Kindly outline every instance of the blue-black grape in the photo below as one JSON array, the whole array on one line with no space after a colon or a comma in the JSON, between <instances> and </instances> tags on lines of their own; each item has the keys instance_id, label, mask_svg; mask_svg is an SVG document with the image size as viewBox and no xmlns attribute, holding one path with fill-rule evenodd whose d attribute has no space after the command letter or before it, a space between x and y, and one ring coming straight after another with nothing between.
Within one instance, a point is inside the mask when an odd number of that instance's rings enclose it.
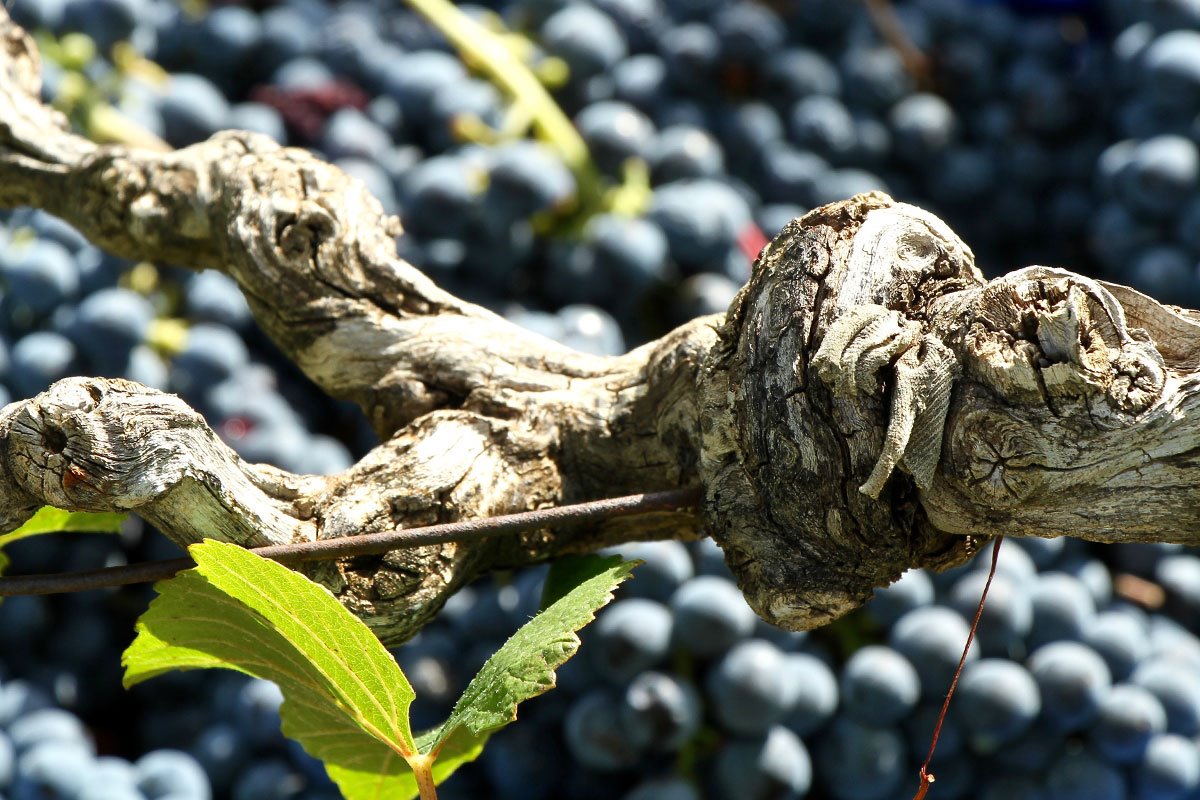
<instances>
[{"instance_id":1,"label":"blue-black grape","mask_svg":"<svg viewBox=\"0 0 1200 800\"><path fill-rule=\"evenodd\" d=\"M840 100L824 95L811 95L797 101L789 113L789 141L807 150L814 152L833 163L842 164L849 160L857 145L856 127L853 118Z\"/></svg>"},{"instance_id":2,"label":"blue-black grape","mask_svg":"<svg viewBox=\"0 0 1200 800\"><path fill-rule=\"evenodd\" d=\"M209 800L211 793L209 780L198 762L190 755L182 751L164 749L151 751L137 760L134 765L137 775L137 786L149 800L185 799L192 800Z\"/></svg>"},{"instance_id":3,"label":"blue-black grape","mask_svg":"<svg viewBox=\"0 0 1200 800\"><path fill-rule=\"evenodd\" d=\"M1095 616L1095 603L1087 589L1075 577L1062 573L1050 572L1039 575L1031 590L1033 617L1027 640L1028 648L1033 651L1045 644L1065 640L1081 640L1087 626Z\"/></svg>"},{"instance_id":4,"label":"blue-black grape","mask_svg":"<svg viewBox=\"0 0 1200 800\"><path fill-rule=\"evenodd\" d=\"M111 288L98 291L90 295L79 304L62 329L96 371L108 375L119 375L126 366L133 348L144 341L156 314L150 302L138 293L122 288ZM238 343L244 354L245 348Z\"/></svg>"},{"instance_id":5,"label":"blue-black grape","mask_svg":"<svg viewBox=\"0 0 1200 800\"><path fill-rule=\"evenodd\" d=\"M838 717L817 742L815 750L818 772L829 795L837 800L882 800L893 797L909 769L903 738L898 731L891 727L879 728L864 725L845 717Z\"/></svg>"},{"instance_id":6,"label":"blue-black grape","mask_svg":"<svg viewBox=\"0 0 1200 800\"><path fill-rule=\"evenodd\" d=\"M686 90L701 91L714 80L721 54L721 43L715 31L709 26L699 22L689 22L667 30L659 40L659 50L667 67L668 74L673 84Z\"/></svg>"},{"instance_id":7,"label":"blue-black grape","mask_svg":"<svg viewBox=\"0 0 1200 800\"><path fill-rule=\"evenodd\" d=\"M562 745L561 739L552 722L537 715L529 715L522 711L522 725L513 726L492 736L481 757L490 788L489 796L501 800L538 800L552 797L555 786L568 766L569 758Z\"/></svg>"},{"instance_id":8,"label":"blue-black grape","mask_svg":"<svg viewBox=\"0 0 1200 800\"><path fill-rule=\"evenodd\" d=\"M621 725L632 744L640 750L674 752L686 743L699 729L703 712L702 703L698 692L690 683L667 673L647 671L634 678L626 689L620 711Z\"/></svg>"},{"instance_id":9,"label":"blue-black grape","mask_svg":"<svg viewBox=\"0 0 1200 800\"><path fill-rule=\"evenodd\" d=\"M81 796L81 800L95 796L103 797L103 792L114 790L118 797L123 795L135 798L144 796L138 787L138 772L135 766L126 760L112 756L101 756L96 759L92 766L91 782ZM92 792L97 788L99 792Z\"/></svg>"},{"instance_id":10,"label":"blue-black grape","mask_svg":"<svg viewBox=\"0 0 1200 800\"><path fill-rule=\"evenodd\" d=\"M935 730L939 730L937 747L935 754L939 764L965 756L968 751L965 731L953 713L942 716L944 698L940 700L927 700L916 708L902 723L901 727L906 735L910 757L922 763L928 754Z\"/></svg>"},{"instance_id":11,"label":"blue-black grape","mask_svg":"<svg viewBox=\"0 0 1200 800\"><path fill-rule=\"evenodd\" d=\"M775 725L759 737L748 739L730 739L716 755L714 766L715 797L719 800L793 800L806 796L812 784L813 776L811 760L804 744L794 733L784 727Z\"/></svg>"},{"instance_id":12,"label":"blue-black grape","mask_svg":"<svg viewBox=\"0 0 1200 800\"><path fill-rule=\"evenodd\" d=\"M811 95L840 96L842 89L842 80L837 69L820 53L804 47L793 47L780 50L770 55L766 68L766 96L784 102L795 101Z\"/></svg>"},{"instance_id":13,"label":"blue-black grape","mask_svg":"<svg viewBox=\"0 0 1200 800\"><path fill-rule=\"evenodd\" d=\"M383 82L383 91L398 102L406 120L417 130L429 120L433 102L439 94L452 90L466 78L466 72L461 62L450 54L436 50L425 50L405 54L401 59L386 64L386 72L381 78Z\"/></svg>"},{"instance_id":14,"label":"blue-black grape","mask_svg":"<svg viewBox=\"0 0 1200 800\"><path fill-rule=\"evenodd\" d=\"M1164 102L1177 103L1183 108L1200 109L1200 57L1196 48L1200 43L1200 33L1193 30L1177 30L1165 33L1148 44L1141 55L1143 85L1148 89L1152 96Z\"/></svg>"},{"instance_id":15,"label":"blue-black grape","mask_svg":"<svg viewBox=\"0 0 1200 800\"><path fill-rule=\"evenodd\" d=\"M597 9L583 4L571 4L556 12L543 23L539 31L542 44L551 53L563 59L570 70L572 81L579 81L612 70L626 56L627 46L620 30L610 17Z\"/></svg>"},{"instance_id":16,"label":"blue-black grape","mask_svg":"<svg viewBox=\"0 0 1200 800\"><path fill-rule=\"evenodd\" d=\"M213 785L214 789L227 789L250 758L250 750L243 736L236 727L228 723L219 722L205 728L196 738L188 751L201 766Z\"/></svg>"},{"instance_id":17,"label":"blue-black grape","mask_svg":"<svg viewBox=\"0 0 1200 800\"><path fill-rule=\"evenodd\" d=\"M1136 666L1150 655L1151 647L1144 622L1132 613L1116 610L1109 610L1096 615L1085 627L1082 640L1086 644L1103 658L1115 683L1129 678Z\"/></svg>"},{"instance_id":18,"label":"blue-black grape","mask_svg":"<svg viewBox=\"0 0 1200 800\"><path fill-rule=\"evenodd\" d=\"M620 176L628 159L637 158L649 163L655 142L656 131L654 125L647 116L630 104L620 101L595 102L576 115L574 123L590 149L592 157L600 169L613 176Z\"/></svg>"},{"instance_id":19,"label":"blue-black grape","mask_svg":"<svg viewBox=\"0 0 1200 800\"><path fill-rule=\"evenodd\" d=\"M1200 154L1191 140L1178 135L1162 135L1147 139L1136 146L1117 179L1118 194L1134 213L1157 219L1174 212L1192 193L1200 179Z\"/></svg>"},{"instance_id":20,"label":"blue-black grape","mask_svg":"<svg viewBox=\"0 0 1200 800\"><path fill-rule=\"evenodd\" d=\"M228 126L229 105L221 91L207 78L199 74L175 73L167 83L158 107L164 124L166 138L174 146L185 146L202 141Z\"/></svg>"},{"instance_id":21,"label":"blue-black grape","mask_svg":"<svg viewBox=\"0 0 1200 800\"><path fill-rule=\"evenodd\" d=\"M15 764L16 752L10 738L0 730L0 786L8 786L12 778Z\"/></svg>"},{"instance_id":22,"label":"blue-black grape","mask_svg":"<svg viewBox=\"0 0 1200 800\"><path fill-rule=\"evenodd\" d=\"M1073 751L1064 754L1049 767L1045 779L1049 800L1125 800L1128 796L1126 781L1119 770L1086 751Z\"/></svg>"},{"instance_id":23,"label":"blue-black grape","mask_svg":"<svg viewBox=\"0 0 1200 800\"><path fill-rule=\"evenodd\" d=\"M666 183L680 179L718 177L725 172L724 154L717 141L703 128L685 125L668 126L659 132L651 157L653 175L655 182Z\"/></svg>"},{"instance_id":24,"label":"blue-black grape","mask_svg":"<svg viewBox=\"0 0 1200 800\"><path fill-rule=\"evenodd\" d=\"M746 736L762 735L772 726L782 721L795 704L802 689L793 679L787 668L788 656L773 645L763 640L751 639L735 645L714 665L707 678L705 688L715 718L722 727L735 734Z\"/></svg>"},{"instance_id":25,"label":"blue-black grape","mask_svg":"<svg viewBox=\"0 0 1200 800\"><path fill-rule=\"evenodd\" d=\"M889 634L889 644L911 662L920 678L923 697L943 696L960 660L969 630L963 618L951 609L940 606L927 606L914 609L898 619ZM977 651L973 649L967 654L968 661L978 658Z\"/></svg>"},{"instance_id":26,"label":"blue-black grape","mask_svg":"<svg viewBox=\"0 0 1200 800\"><path fill-rule=\"evenodd\" d=\"M967 665L958 684L952 708L958 723L965 733L975 751L986 754L993 752L1020 736L1033 724L1041 710L1042 702L1038 684L1028 670L1018 663L998 658L985 658Z\"/></svg>"},{"instance_id":27,"label":"blue-black grape","mask_svg":"<svg viewBox=\"0 0 1200 800\"><path fill-rule=\"evenodd\" d=\"M231 707L231 717L249 742L264 744L277 740L280 725L279 710L283 700L283 695L277 684L267 680L254 679L229 685L232 690Z\"/></svg>"},{"instance_id":28,"label":"blue-black grape","mask_svg":"<svg viewBox=\"0 0 1200 800\"><path fill-rule=\"evenodd\" d=\"M889 113L889 122L893 134L897 156L914 163L919 163L934 157L948 148L955 140L958 124L954 111L944 99L933 94L919 93L908 96L894 105Z\"/></svg>"},{"instance_id":29,"label":"blue-black grape","mask_svg":"<svg viewBox=\"0 0 1200 800\"><path fill-rule=\"evenodd\" d=\"M339 109L329 116L325 124L319 146L323 153L331 160L353 157L372 159L377 158L392 145L391 136L359 109L348 107Z\"/></svg>"},{"instance_id":30,"label":"blue-black grape","mask_svg":"<svg viewBox=\"0 0 1200 800\"><path fill-rule=\"evenodd\" d=\"M21 338L12 348L9 382L17 396L28 397L42 391L55 381L73 374L76 364L76 350L68 339L51 331L35 331Z\"/></svg>"},{"instance_id":31,"label":"blue-black grape","mask_svg":"<svg viewBox=\"0 0 1200 800\"><path fill-rule=\"evenodd\" d=\"M898 723L914 709L921 695L920 678L911 663L895 650L880 644L860 648L850 657L842 669L839 692L843 709L846 714L865 724L883 726Z\"/></svg>"},{"instance_id":32,"label":"blue-black grape","mask_svg":"<svg viewBox=\"0 0 1200 800\"><path fill-rule=\"evenodd\" d=\"M1129 678L1129 682L1147 690L1161 702L1167 716L1167 731L1186 736L1200 735L1200 676L1188 669L1184 669L1179 662L1158 658L1149 658L1141 663Z\"/></svg>"},{"instance_id":33,"label":"blue-black grape","mask_svg":"<svg viewBox=\"0 0 1200 800\"><path fill-rule=\"evenodd\" d=\"M661 57L651 53L640 53L621 61L612 72L614 99L627 103L647 115L653 115L667 90L667 68Z\"/></svg>"},{"instance_id":34,"label":"blue-black grape","mask_svg":"<svg viewBox=\"0 0 1200 800\"><path fill-rule=\"evenodd\" d=\"M1182 800L1190 796L1200 785L1200 754L1194 741L1175 734L1159 733L1150 737L1141 759L1133 768L1133 789L1137 796L1146 800Z\"/></svg>"},{"instance_id":35,"label":"blue-black grape","mask_svg":"<svg viewBox=\"0 0 1200 800\"><path fill-rule=\"evenodd\" d=\"M238 777L231 792L231 800L301 800L304 788L304 780L291 769L287 763L277 757L256 762Z\"/></svg>"},{"instance_id":36,"label":"blue-black grape","mask_svg":"<svg viewBox=\"0 0 1200 800\"><path fill-rule=\"evenodd\" d=\"M666 236L671 257L683 268L692 271L719 271L730 249L736 246L740 235L752 218L749 208L743 198L729 185L715 180L695 179L671 182L655 192L649 217L661 227Z\"/></svg>"},{"instance_id":37,"label":"blue-black grape","mask_svg":"<svg viewBox=\"0 0 1200 800\"><path fill-rule=\"evenodd\" d=\"M701 800L701 796L693 784L685 780L677 778L667 778L663 779L651 779L639 784L621 799L623 800Z\"/></svg>"},{"instance_id":38,"label":"blue-black grape","mask_svg":"<svg viewBox=\"0 0 1200 800\"><path fill-rule=\"evenodd\" d=\"M222 83L228 83L234 72L247 66L262 41L263 27L259 15L247 8L236 6L221 6L213 9L198 26L196 37L196 47L202 54L204 70L207 74L227 79Z\"/></svg>"},{"instance_id":39,"label":"blue-black grape","mask_svg":"<svg viewBox=\"0 0 1200 800\"><path fill-rule=\"evenodd\" d=\"M1107 760L1117 764L1131 764L1141 759L1152 737L1167 730L1167 716L1161 702L1147 690L1137 685L1120 684L1113 687L1101 701L1097 717L1088 730L1089 739L1093 748Z\"/></svg>"},{"instance_id":40,"label":"blue-black grape","mask_svg":"<svg viewBox=\"0 0 1200 800\"><path fill-rule=\"evenodd\" d=\"M1027 591L1016 583L1006 573L993 576L977 629L976 640L983 655L1003 657L1020 653L1033 624L1033 604ZM974 618L988 574L981 570L973 570L964 574L950 589L949 603L966 619Z\"/></svg>"},{"instance_id":41,"label":"blue-black grape","mask_svg":"<svg viewBox=\"0 0 1200 800\"><path fill-rule=\"evenodd\" d=\"M907 571L889 586L877 589L866 608L867 613L881 625L889 627L907 612L932 603L934 599L934 586L926 571L912 569Z\"/></svg>"},{"instance_id":42,"label":"blue-black grape","mask_svg":"<svg viewBox=\"0 0 1200 800\"><path fill-rule=\"evenodd\" d=\"M830 166L821 156L806 150L796 148L786 142L772 142L765 147L760 156L764 173L760 183L763 198L769 202L794 202L810 206L815 205L822 183L830 171Z\"/></svg>"},{"instance_id":43,"label":"blue-black grape","mask_svg":"<svg viewBox=\"0 0 1200 800\"><path fill-rule=\"evenodd\" d=\"M575 700L567 711L564 723L565 738L569 751L576 762L590 769L602 771L619 770L633 766L641 756L641 750L628 735L622 721L622 707L620 698L608 690L594 689Z\"/></svg>"},{"instance_id":44,"label":"blue-black grape","mask_svg":"<svg viewBox=\"0 0 1200 800\"><path fill-rule=\"evenodd\" d=\"M585 653L599 675L616 683L624 683L645 670L653 668L666 658L670 645L672 621L670 610L660 603L640 598L631 598L614 602L600 612L590 629Z\"/></svg>"},{"instance_id":45,"label":"blue-black grape","mask_svg":"<svg viewBox=\"0 0 1200 800\"><path fill-rule=\"evenodd\" d=\"M674 638L676 643L686 651L700 658L711 658L721 655L738 642L753 634L757 617L737 588L729 580L714 576L699 576L681 585L671 598L670 605L674 615Z\"/></svg>"},{"instance_id":46,"label":"blue-black grape","mask_svg":"<svg viewBox=\"0 0 1200 800\"><path fill-rule=\"evenodd\" d=\"M240 337L229 328L218 324L202 323L190 326L183 347L171 360L171 384L186 397L201 397L205 390L233 377L250 362L250 356L248 350Z\"/></svg>"},{"instance_id":47,"label":"blue-black grape","mask_svg":"<svg viewBox=\"0 0 1200 800\"><path fill-rule=\"evenodd\" d=\"M50 800L61 797L73 797L79 794L88 782L94 755L91 745L78 741L44 740L17 755L15 774L10 790L11 800Z\"/></svg>"},{"instance_id":48,"label":"blue-black grape","mask_svg":"<svg viewBox=\"0 0 1200 800\"><path fill-rule=\"evenodd\" d=\"M235 281L226 274L212 270L206 270L191 277L184 286L184 304L188 318L194 322L210 322L240 331L251 324L252 318L248 304Z\"/></svg>"},{"instance_id":49,"label":"blue-black grape","mask_svg":"<svg viewBox=\"0 0 1200 800\"><path fill-rule=\"evenodd\" d=\"M720 59L724 68L736 65L759 71L785 41L786 30L780 17L769 7L743 0L723 6L712 18L712 27L721 44Z\"/></svg>"},{"instance_id":50,"label":"blue-black grape","mask_svg":"<svg viewBox=\"0 0 1200 800\"><path fill-rule=\"evenodd\" d=\"M490 212L502 211L509 216L507 222L542 212L566 207L574 199L576 190L574 177L553 151L543 145L531 142L517 142L501 146L492 151L489 171L486 208Z\"/></svg>"},{"instance_id":51,"label":"blue-black grape","mask_svg":"<svg viewBox=\"0 0 1200 800\"><path fill-rule=\"evenodd\" d=\"M1041 693L1043 720L1058 730L1069 731L1082 729L1090 723L1098 712L1100 703L1111 687L1111 677L1105 662L1097 653L1081 643L1065 640L1045 644L1030 657L1027 665Z\"/></svg>"},{"instance_id":52,"label":"blue-black grape","mask_svg":"<svg viewBox=\"0 0 1200 800\"><path fill-rule=\"evenodd\" d=\"M72 714L61 709L47 708L33 711L14 720L8 727L8 735L16 752L20 754L29 749L47 742L79 745L87 749L92 747L89 737L80 720Z\"/></svg>"},{"instance_id":53,"label":"blue-black grape","mask_svg":"<svg viewBox=\"0 0 1200 800\"><path fill-rule=\"evenodd\" d=\"M56 241L38 239L21 247L11 248L9 253L0 261L0 278L5 283L4 306L6 321L5 326L28 327L43 319L55 309L75 296L79 288L78 277L69 251Z\"/></svg>"},{"instance_id":54,"label":"blue-black grape","mask_svg":"<svg viewBox=\"0 0 1200 800\"><path fill-rule=\"evenodd\" d=\"M800 736L807 737L819 730L833 718L839 704L838 683L830 667L819 658L809 653L788 653L786 667L790 679L801 688L792 708L784 718L784 724Z\"/></svg>"}]
</instances>

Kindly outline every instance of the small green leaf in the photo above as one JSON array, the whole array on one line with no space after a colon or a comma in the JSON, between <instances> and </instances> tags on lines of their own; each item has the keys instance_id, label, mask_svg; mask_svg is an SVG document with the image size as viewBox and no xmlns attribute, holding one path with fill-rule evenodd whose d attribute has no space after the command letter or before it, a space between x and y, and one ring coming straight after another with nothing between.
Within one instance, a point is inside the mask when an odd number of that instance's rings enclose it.
<instances>
[{"instance_id":1,"label":"small green leaf","mask_svg":"<svg viewBox=\"0 0 1200 800\"><path fill-rule=\"evenodd\" d=\"M22 539L37 535L61 532L119 533L121 525L128 515L124 513L110 512L71 512L45 505L16 530L0 535L0 548Z\"/></svg>"},{"instance_id":2,"label":"small green leaf","mask_svg":"<svg viewBox=\"0 0 1200 800\"><path fill-rule=\"evenodd\" d=\"M128 515L124 513L108 512L71 512L45 505L32 515L26 522L16 529L6 534L0 534L0 576L4 573L11 562L10 557L4 552L3 548L20 540L39 535L63 532L119 533L121 525Z\"/></svg>"},{"instance_id":3,"label":"small green leaf","mask_svg":"<svg viewBox=\"0 0 1200 800\"><path fill-rule=\"evenodd\" d=\"M281 716L284 733L322 761L347 800L412 797L416 783L404 757L418 754L407 717L415 692L387 650L361 620L351 614L326 590L298 573L237 546L210 540L188 548L197 566L155 586L159 594L137 624L137 637L123 655L126 687L175 668L229 668L278 683L284 695Z\"/></svg>"},{"instance_id":4,"label":"small green leaf","mask_svg":"<svg viewBox=\"0 0 1200 800\"><path fill-rule=\"evenodd\" d=\"M579 558L562 570L552 593L559 593L568 575L574 577L575 585L516 632L484 665L463 693L447 721L431 735L420 737L421 752L437 753L440 762L451 743L472 739L481 743L491 733L516 719L518 704L555 686L554 670L577 651L580 641L575 632L592 620L596 611L610 601L615 587L629 576L636 562L625 562L618 556L603 557L592 555Z\"/></svg>"}]
</instances>

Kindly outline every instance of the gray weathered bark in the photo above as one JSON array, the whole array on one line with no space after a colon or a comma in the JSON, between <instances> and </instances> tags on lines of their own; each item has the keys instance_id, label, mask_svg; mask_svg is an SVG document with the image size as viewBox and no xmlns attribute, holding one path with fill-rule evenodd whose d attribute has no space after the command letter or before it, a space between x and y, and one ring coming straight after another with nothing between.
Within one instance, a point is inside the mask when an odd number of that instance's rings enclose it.
<instances>
[{"instance_id":1,"label":"gray weathered bark","mask_svg":"<svg viewBox=\"0 0 1200 800\"><path fill-rule=\"evenodd\" d=\"M338 476L299 476L242 461L179 399L121 380L73 378L0 412L0 530L13 529L40 505L136 511L181 545L209 536L248 545L312 540L519 511L585 499L672 488L704 487L705 506L570 530L542 530L479 543L439 545L308 568L388 643L408 639L463 584L483 573L636 539L715 535L751 604L766 619L789 628L811 628L838 617L911 566L943 568L967 559L988 535L1073 535L1102 540L1196 540L1200 513L1191 485L1200 361L1200 316L1063 271L1034 266L988 284L975 269L971 252L944 223L924 211L873 193L819 209L790 224L761 254L751 280L727 315L697 320L623 357L599 358L572 352L445 293L395 254L400 227L359 184L311 155L251 133L231 132L169 154L94 144L70 133L64 118L38 101L38 59L30 39L4 16L0 26L0 206L34 205L64 217L99 245L123 256L224 271L239 282L262 329L324 390L360 405L385 443Z\"/></svg>"}]
</instances>

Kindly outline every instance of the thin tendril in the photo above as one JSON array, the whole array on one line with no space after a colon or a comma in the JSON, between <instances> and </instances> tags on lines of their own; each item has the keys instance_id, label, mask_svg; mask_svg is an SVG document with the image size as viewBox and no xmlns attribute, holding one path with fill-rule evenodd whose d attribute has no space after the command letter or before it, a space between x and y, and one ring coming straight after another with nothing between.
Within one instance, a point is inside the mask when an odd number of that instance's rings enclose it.
<instances>
[{"instance_id":1,"label":"thin tendril","mask_svg":"<svg viewBox=\"0 0 1200 800\"><path fill-rule=\"evenodd\" d=\"M920 784L913 800L924 800L931 784L935 781L935 777L929 769L950 703L960 677L984 609L986 598L997 568L999 550L1004 537L1002 535L996 537L993 548L990 568L966 642L963 652L946 695L936 723L928 753L919 773Z\"/></svg>"}]
</instances>

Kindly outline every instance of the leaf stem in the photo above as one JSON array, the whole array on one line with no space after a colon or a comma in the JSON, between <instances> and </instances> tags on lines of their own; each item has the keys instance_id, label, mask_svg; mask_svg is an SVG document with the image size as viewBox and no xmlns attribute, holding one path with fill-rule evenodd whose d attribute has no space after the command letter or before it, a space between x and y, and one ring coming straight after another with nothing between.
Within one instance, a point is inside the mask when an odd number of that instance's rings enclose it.
<instances>
[{"instance_id":1,"label":"leaf stem","mask_svg":"<svg viewBox=\"0 0 1200 800\"><path fill-rule=\"evenodd\" d=\"M407 759L409 765L412 769L417 782L420 800L437 800L437 792L432 770L433 760L432 756L418 754Z\"/></svg>"}]
</instances>

